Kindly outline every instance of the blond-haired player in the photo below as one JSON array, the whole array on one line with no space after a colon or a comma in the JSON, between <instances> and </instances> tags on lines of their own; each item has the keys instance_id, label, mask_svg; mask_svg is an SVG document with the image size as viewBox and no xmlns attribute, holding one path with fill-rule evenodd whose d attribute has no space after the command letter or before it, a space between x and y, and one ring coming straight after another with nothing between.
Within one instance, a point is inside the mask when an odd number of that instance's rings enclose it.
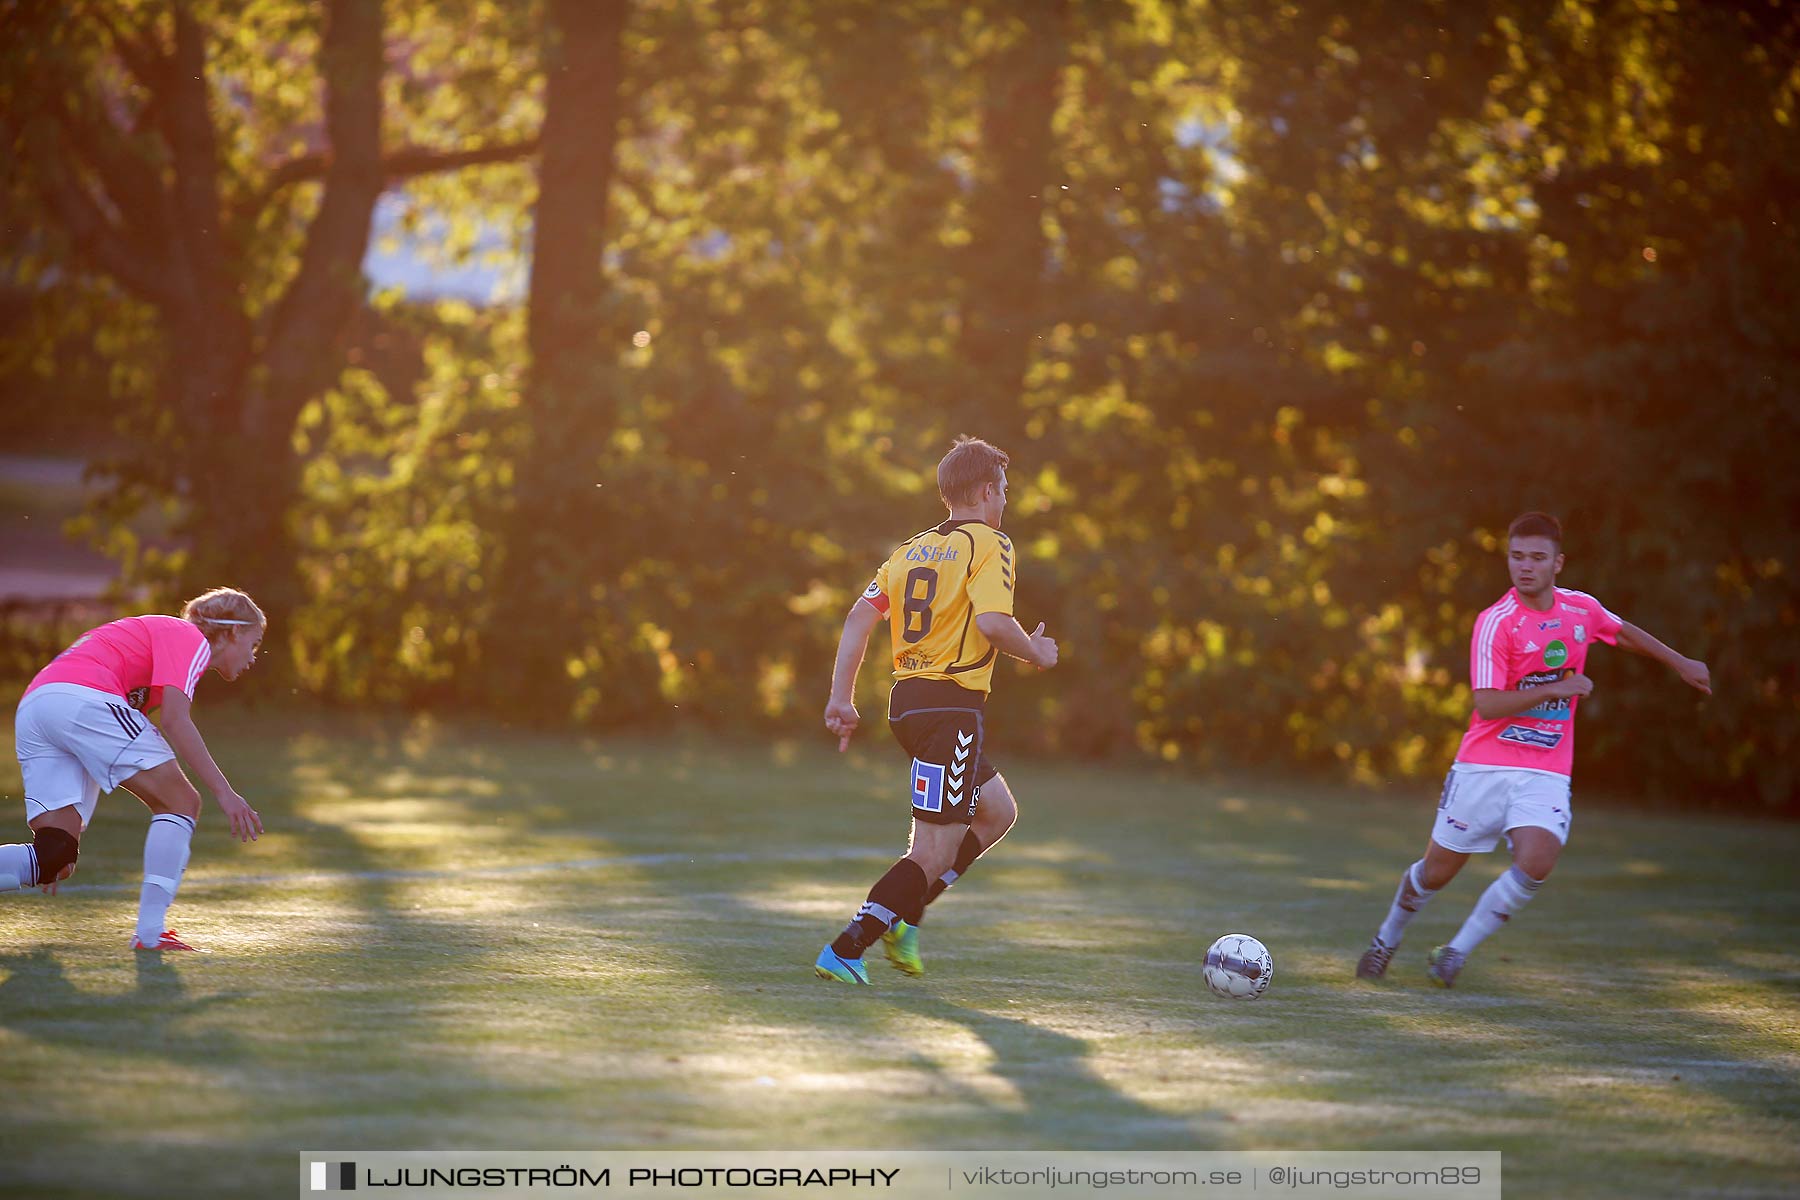
<instances>
[{"instance_id":1,"label":"blond-haired player","mask_svg":"<svg viewBox=\"0 0 1800 1200\"><path fill-rule=\"evenodd\" d=\"M186 866L202 799L175 759L178 753L210 789L239 840L254 840L263 829L257 812L234 790L210 754L190 714L196 687L209 667L231 681L252 665L266 629L266 617L245 592L219 587L188 601L179 617L156 614L120 619L86 632L33 678L18 706L15 727L31 844L0 845L0 892L37 886L49 894L75 870L81 837L93 816L100 792L125 787L153 813L146 839L138 921L131 945L145 951L193 950L164 924ZM145 716L161 708L160 729Z\"/></svg>"},{"instance_id":2,"label":"blond-haired player","mask_svg":"<svg viewBox=\"0 0 1800 1200\"><path fill-rule=\"evenodd\" d=\"M1012 544L1000 528L1007 499L1007 454L984 440L960 437L937 467L940 496L950 512L946 521L907 540L883 563L846 618L838 649L824 722L845 749L860 722L852 692L871 634L882 621L889 623L895 678L889 705L889 729L911 760L908 787L912 819L910 850L877 881L848 927L820 952L814 967L819 977L857 984L870 983L862 953L880 937L893 966L913 976L923 973L917 935L924 908L997 842L1016 821L1017 803L988 757L983 712L997 654L1004 653L1045 669L1057 665L1058 649L1041 624L1028 635L1013 615L1016 560Z\"/></svg>"}]
</instances>

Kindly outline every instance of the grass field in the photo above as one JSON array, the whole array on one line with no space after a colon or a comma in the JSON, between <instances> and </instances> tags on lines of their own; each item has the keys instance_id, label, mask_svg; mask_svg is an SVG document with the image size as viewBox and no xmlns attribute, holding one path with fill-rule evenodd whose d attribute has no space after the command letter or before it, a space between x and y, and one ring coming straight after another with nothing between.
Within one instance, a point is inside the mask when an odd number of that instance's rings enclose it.
<instances>
[{"instance_id":1,"label":"grass field","mask_svg":"<svg viewBox=\"0 0 1800 1200\"><path fill-rule=\"evenodd\" d=\"M1428 987L1421 966L1504 862L1481 858L1419 918L1385 985L1355 984L1350 972L1403 867L1420 847L1435 796L1425 787L1389 797L1273 781L1220 785L1133 771L1007 764L1024 815L1012 838L931 911L922 981L880 968L875 990L815 982L809 962L902 846L904 763L875 739L842 758L820 744L614 743L353 718L238 715L214 708L201 722L233 781L262 808L270 835L247 849L228 841L211 803L171 923L215 954L157 959L127 953L146 816L123 792L102 802L72 890L0 896L0 1193L28 1196L287 1196L300 1149L942 1148L1501 1149L1508 1196L1795 1196L1800 1184L1800 827L1756 821L1650 816L1589 802L1577 814L1572 852L1529 910L1478 953L1453 993ZM1195 964L1210 939L1229 930L1258 934L1274 951L1275 985L1254 1004L1211 998ZM0 790L17 815L17 768L2 766Z\"/></svg>"}]
</instances>

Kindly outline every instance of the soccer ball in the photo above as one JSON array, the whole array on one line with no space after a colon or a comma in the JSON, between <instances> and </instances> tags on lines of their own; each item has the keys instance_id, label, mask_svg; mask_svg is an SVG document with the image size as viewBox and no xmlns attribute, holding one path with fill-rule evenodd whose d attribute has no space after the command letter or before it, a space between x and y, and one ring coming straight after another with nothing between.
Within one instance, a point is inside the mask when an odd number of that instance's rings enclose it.
<instances>
[{"instance_id":1,"label":"soccer ball","mask_svg":"<svg viewBox=\"0 0 1800 1200\"><path fill-rule=\"evenodd\" d=\"M1273 964L1268 950L1257 938L1243 934L1227 934L1214 942L1204 958L1203 973L1209 988L1220 997L1244 1000L1256 999L1266 991L1272 978Z\"/></svg>"}]
</instances>

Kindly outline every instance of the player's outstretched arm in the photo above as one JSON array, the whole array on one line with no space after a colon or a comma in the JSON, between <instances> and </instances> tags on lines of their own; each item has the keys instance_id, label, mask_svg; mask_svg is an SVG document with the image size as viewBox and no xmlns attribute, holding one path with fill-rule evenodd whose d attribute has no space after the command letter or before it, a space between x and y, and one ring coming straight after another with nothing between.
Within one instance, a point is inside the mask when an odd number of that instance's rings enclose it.
<instances>
[{"instance_id":1,"label":"player's outstretched arm","mask_svg":"<svg viewBox=\"0 0 1800 1200\"><path fill-rule=\"evenodd\" d=\"M976 615L976 625L983 635L1002 652L1043 669L1048 669L1057 665L1059 654L1057 643L1045 634L1045 624L1041 621L1036 630L1028 636L1014 616L999 612L989 612Z\"/></svg>"},{"instance_id":2,"label":"player's outstretched arm","mask_svg":"<svg viewBox=\"0 0 1800 1200\"><path fill-rule=\"evenodd\" d=\"M233 835L244 841L255 840L263 830L259 815L229 783L209 752L191 716L191 698L175 687L164 688L162 730L170 745L212 792L221 809L227 815Z\"/></svg>"},{"instance_id":3,"label":"player's outstretched arm","mask_svg":"<svg viewBox=\"0 0 1800 1200\"><path fill-rule=\"evenodd\" d=\"M1676 672L1684 682L1708 695L1712 693L1709 668L1703 661L1687 658L1637 626L1624 621L1619 632L1616 643L1620 648L1658 661Z\"/></svg>"},{"instance_id":4,"label":"player's outstretched arm","mask_svg":"<svg viewBox=\"0 0 1800 1200\"><path fill-rule=\"evenodd\" d=\"M830 732L839 737L840 752L847 749L850 738L860 723L860 716L854 705L854 689L871 634L883 618L880 612L871 604L859 598L848 613L841 635L834 666L831 693L824 715L825 724Z\"/></svg>"}]
</instances>

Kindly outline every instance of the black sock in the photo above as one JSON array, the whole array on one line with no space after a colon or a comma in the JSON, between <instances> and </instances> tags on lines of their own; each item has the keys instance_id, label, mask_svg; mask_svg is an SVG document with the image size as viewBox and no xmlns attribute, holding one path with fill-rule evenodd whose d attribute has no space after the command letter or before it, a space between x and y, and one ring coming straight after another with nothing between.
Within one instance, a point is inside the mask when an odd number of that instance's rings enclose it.
<instances>
[{"instance_id":1,"label":"black sock","mask_svg":"<svg viewBox=\"0 0 1800 1200\"><path fill-rule=\"evenodd\" d=\"M902 858L875 884L855 918L832 943L832 949L844 959L859 958L864 950L886 932L900 915L922 909L927 883L924 871L909 858Z\"/></svg>"},{"instance_id":2,"label":"black sock","mask_svg":"<svg viewBox=\"0 0 1800 1200\"><path fill-rule=\"evenodd\" d=\"M952 869L939 878L931 882L924 895L918 912L905 918L910 924L917 925L923 922L924 907L929 905L969 869L985 849L980 840L971 829L960 844Z\"/></svg>"}]
</instances>

